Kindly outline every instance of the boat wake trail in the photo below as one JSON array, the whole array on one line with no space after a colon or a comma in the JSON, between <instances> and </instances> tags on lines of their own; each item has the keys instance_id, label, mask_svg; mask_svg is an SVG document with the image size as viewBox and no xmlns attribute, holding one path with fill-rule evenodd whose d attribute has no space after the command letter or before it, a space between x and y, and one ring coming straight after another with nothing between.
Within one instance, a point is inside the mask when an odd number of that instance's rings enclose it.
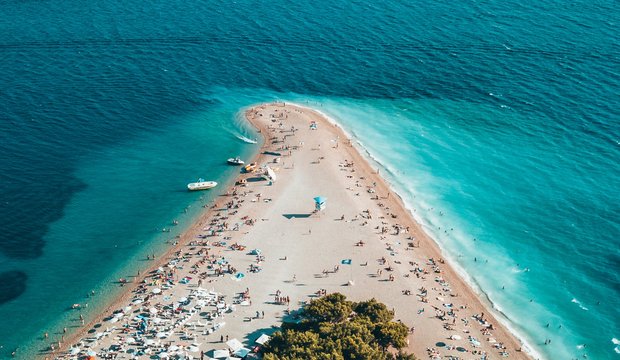
<instances>
[{"instance_id":1,"label":"boat wake trail","mask_svg":"<svg viewBox=\"0 0 620 360\"><path fill-rule=\"evenodd\" d=\"M574 298L570 301L577 304L582 310L586 311L590 310L588 308L582 305L580 301L575 298Z\"/></svg>"},{"instance_id":2,"label":"boat wake trail","mask_svg":"<svg viewBox=\"0 0 620 360\"><path fill-rule=\"evenodd\" d=\"M257 142L257 140L252 139L248 138L245 136L238 134L233 134L235 137L241 140L246 143L252 144L256 144Z\"/></svg>"}]
</instances>

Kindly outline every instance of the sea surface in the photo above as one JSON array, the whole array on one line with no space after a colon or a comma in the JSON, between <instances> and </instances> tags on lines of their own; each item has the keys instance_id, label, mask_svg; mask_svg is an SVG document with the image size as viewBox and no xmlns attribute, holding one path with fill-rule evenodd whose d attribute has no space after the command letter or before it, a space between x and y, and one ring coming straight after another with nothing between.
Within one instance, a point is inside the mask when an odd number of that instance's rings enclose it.
<instances>
[{"instance_id":1,"label":"sea surface","mask_svg":"<svg viewBox=\"0 0 620 360\"><path fill-rule=\"evenodd\" d=\"M239 0L230 2L161 0L27 1L7 0L0 3L0 358L7 358L17 347L17 358L29 358L45 347L44 333L55 339L79 326L79 312L69 307L81 303L86 321L119 291L118 278L129 278L148 266L147 254L160 254L230 182L236 171L225 165L225 158L237 155L249 158L259 147L239 140L258 136L241 118L244 106L279 99L315 107L340 123L389 181L466 279L503 314L502 319L540 359L618 359L620 355L620 46L620 7L616 0L466 1L394 1L370 2L337 0L304 2ZM212 192L188 193L184 185L200 177L221 182Z\"/></svg>"}]
</instances>

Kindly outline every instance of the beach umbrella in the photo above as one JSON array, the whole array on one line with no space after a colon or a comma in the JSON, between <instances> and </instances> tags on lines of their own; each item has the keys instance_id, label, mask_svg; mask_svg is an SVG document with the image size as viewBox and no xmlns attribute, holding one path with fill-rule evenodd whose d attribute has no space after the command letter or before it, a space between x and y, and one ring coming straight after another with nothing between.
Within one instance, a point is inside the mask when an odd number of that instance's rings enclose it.
<instances>
[{"instance_id":1,"label":"beach umbrella","mask_svg":"<svg viewBox=\"0 0 620 360\"><path fill-rule=\"evenodd\" d=\"M315 205L315 209L318 210L323 210L325 207L325 205L327 198L326 198L322 196L316 196L318 197L314 197Z\"/></svg>"},{"instance_id":2,"label":"beach umbrella","mask_svg":"<svg viewBox=\"0 0 620 360\"><path fill-rule=\"evenodd\" d=\"M225 343L235 352L244 346L242 344L238 339L234 338L230 340Z\"/></svg>"},{"instance_id":3,"label":"beach umbrella","mask_svg":"<svg viewBox=\"0 0 620 360\"><path fill-rule=\"evenodd\" d=\"M127 337L125 340L126 343L131 344L136 342L135 338L131 337Z\"/></svg>"},{"instance_id":4,"label":"beach umbrella","mask_svg":"<svg viewBox=\"0 0 620 360\"><path fill-rule=\"evenodd\" d=\"M173 345L169 347L168 350L169 351L177 351L179 348L179 346L175 345Z\"/></svg>"},{"instance_id":5,"label":"beach umbrella","mask_svg":"<svg viewBox=\"0 0 620 360\"><path fill-rule=\"evenodd\" d=\"M151 307L149 310L150 313L153 314L157 314L158 312L158 311L155 307Z\"/></svg>"},{"instance_id":6,"label":"beach umbrella","mask_svg":"<svg viewBox=\"0 0 620 360\"><path fill-rule=\"evenodd\" d=\"M459 335L452 335L451 338L453 340L460 340L463 338Z\"/></svg>"},{"instance_id":7,"label":"beach umbrella","mask_svg":"<svg viewBox=\"0 0 620 360\"><path fill-rule=\"evenodd\" d=\"M266 342L270 340L270 336L267 335L263 333L264 334L261 334L259 338L255 341L256 343L262 345L266 343Z\"/></svg>"},{"instance_id":8,"label":"beach umbrella","mask_svg":"<svg viewBox=\"0 0 620 360\"><path fill-rule=\"evenodd\" d=\"M227 350L214 350L213 357L216 358L227 358L229 355L229 351Z\"/></svg>"},{"instance_id":9,"label":"beach umbrella","mask_svg":"<svg viewBox=\"0 0 620 360\"><path fill-rule=\"evenodd\" d=\"M198 352L200 349L196 346L194 345L192 345L188 347L188 351L193 352Z\"/></svg>"},{"instance_id":10,"label":"beach umbrella","mask_svg":"<svg viewBox=\"0 0 620 360\"><path fill-rule=\"evenodd\" d=\"M164 352L159 353L158 356L161 359L165 358L169 358L169 354L168 353L164 351Z\"/></svg>"},{"instance_id":11,"label":"beach umbrella","mask_svg":"<svg viewBox=\"0 0 620 360\"><path fill-rule=\"evenodd\" d=\"M316 196L318 197L314 197L314 201L319 204L325 203L327 199L326 197L320 196Z\"/></svg>"},{"instance_id":12,"label":"beach umbrella","mask_svg":"<svg viewBox=\"0 0 620 360\"><path fill-rule=\"evenodd\" d=\"M243 347L234 352L234 355L238 356L242 358L248 355L251 351L250 349Z\"/></svg>"},{"instance_id":13,"label":"beach umbrella","mask_svg":"<svg viewBox=\"0 0 620 360\"><path fill-rule=\"evenodd\" d=\"M187 297L183 297L179 299L179 302L183 303L187 302L188 298L187 300Z\"/></svg>"},{"instance_id":14,"label":"beach umbrella","mask_svg":"<svg viewBox=\"0 0 620 360\"><path fill-rule=\"evenodd\" d=\"M148 346L153 345L155 344L155 340L151 339L147 339L145 342L146 345Z\"/></svg>"},{"instance_id":15,"label":"beach umbrella","mask_svg":"<svg viewBox=\"0 0 620 360\"><path fill-rule=\"evenodd\" d=\"M158 288L154 288L152 291L153 294L157 294L161 293L161 289Z\"/></svg>"},{"instance_id":16,"label":"beach umbrella","mask_svg":"<svg viewBox=\"0 0 620 360\"><path fill-rule=\"evenodd\" d=\"M97 355L97 353L96 352L92 350L88 350L87 353L87 355L93 357Z\"/></svg>"},{"instance_id":17,"label":"beach umbrella","mask_svg":"<svg viewBox=\"0 0 620 360\"><path fill-rule=\"evenodd\" d=\"M81 351L80 348L76 347L72 347L70 351L71 356L72 355L75 355L79 353Z\"/></svg>"}]
</instances>

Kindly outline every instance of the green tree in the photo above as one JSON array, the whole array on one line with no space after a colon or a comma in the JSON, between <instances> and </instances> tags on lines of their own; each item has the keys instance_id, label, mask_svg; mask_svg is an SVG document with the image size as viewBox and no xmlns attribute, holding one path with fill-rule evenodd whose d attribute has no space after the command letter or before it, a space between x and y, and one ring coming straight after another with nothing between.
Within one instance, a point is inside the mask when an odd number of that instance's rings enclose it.
<instances>
[{"instance_id":1,"label":"green tree","mask_svg":"<svg viewBox=\"0 0 620 360\"><path fill-rule=\"evenodd\" d=\"M333 293L316 300L310 302L305 308L303 314L304 317L309 320L316 323L325 322L337 323L342 321L350 315L352 311L352 303L346 300L345 296L339 293Z\"/></svg>"},{"instance_id":2,"label":"green tree","mask_svg":"<svg viewBox=\"0 0 620 360\"><path fill-rule=\"evenodd\" d=\"M302 331L286 330L282 332L276 332L272 337L268 343L267 346L271 353L280 355L281 359L291 358L310 359L319 347L319 334L309 331Z\"/></svg>"},{"instance_id":3,"label":"green tree","mask_svg":"<svg viewBox=\"0 0 620 360\"><path fill-rule=\"evenodd\" d=\"M374 335L380 347L385 350L390 346L400 349L406 346L406 339L408 334L408 330L407 326L401 323L395 322L388 322L384 323L378 324L374 331Z\"/></svg>"},{"instance_id":4,"label":"green tree","mask_svg":"<svg viewBox=\"0 0 620 360\"><path fill-rule=\"evenodd\" d=\"M335 293L313 301L300 311L301 323L283 323L280 331L276 332L268 343L263 347L264 360L415 360L413 356L400 352L396 354L386 351L391 347L400 349L406 346L406 340L408 333L408 329L404 324L392 321L394 314L383 304L373 299L358 303L348 302L343 294Z\"/></svg>"},{"instance_id":5,"label":"green tree","mask_svg":"<svg viewBox=\"0 0 620 360\"><path fill-rule=\"evenodd\" d=\"M402 352L399 351L395 356L394 354L394 360L416 360L416 357L412 354L410 354Z\"/></svg>"},{"instance_id":6,"label":"green tree","mask_svg":"<svg viewBox=\"0 0 620 360\"><path fill-rule=\"evenodd\" d=\"M382 323L391 321L394 317L393 311L389 310L386 305L377 301L377 300L373 298L369 300L361 302L355 304L353 309L358 316L368 317L372 322L377 323Z\"/></svg>"}]
</instances>

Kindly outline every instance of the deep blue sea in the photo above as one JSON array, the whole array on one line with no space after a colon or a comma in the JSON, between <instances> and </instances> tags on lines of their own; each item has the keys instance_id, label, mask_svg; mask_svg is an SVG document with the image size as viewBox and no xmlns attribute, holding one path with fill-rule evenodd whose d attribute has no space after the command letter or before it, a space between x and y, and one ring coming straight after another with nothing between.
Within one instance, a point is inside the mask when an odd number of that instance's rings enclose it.
<instances>
[{"instance_id":1,"label":"deep blue sea","mask_svg":"<svg viewBox=\"0 0 620 360\"><path fill-rule=\"evenodd\" d=\"M241 118L241 108L260 102L281 99L315 107L339 122L383 172L413 212L471 284L503 313L505 321L541 359L618 359L620 355L620 30L620 6L616 0L466 1L312 1L135 1L8 0L0 2L0 341L0 359L18 347L17 358L28 358L42 348L44 331L57 340L65 327L78 327L78 313L68 309L73 303L88 304L92 312L118 291L115 281L147 267L146 254L162 252L218 192L188 193L184 185L202 176L226 184L235 173L222 160L234 155L251 156L258 148L240 141L237 135L256 136Z\"/></svg>"}]
</instances>

